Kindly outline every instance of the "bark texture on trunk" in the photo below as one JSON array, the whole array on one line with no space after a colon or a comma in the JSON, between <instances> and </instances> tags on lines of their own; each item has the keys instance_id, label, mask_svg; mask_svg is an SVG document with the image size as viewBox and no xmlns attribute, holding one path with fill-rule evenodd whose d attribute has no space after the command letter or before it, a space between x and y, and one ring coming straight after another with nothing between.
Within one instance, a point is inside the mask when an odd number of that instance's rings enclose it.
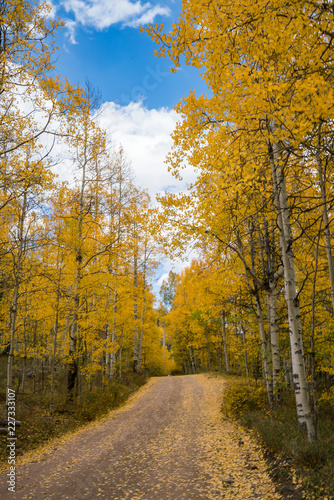
<instances>
[{"instance_id":1,"label":"bark texture on trunk","mask_svg":"<svg viewBox=\"0 0 334 500\"><path fill-rule=\"evenodd\" d=\"M284 167L282 155L282 149L279 143L272 144L268 141L269 153L269 158L271 167L273 188L279 232L282 258L284 268L285 292L288 314L293 375L293 380L296 403L297 414L299 426L306 429L309 441L315 440L315 428L310 406L307 380L305 367L300 319L300 308L296 285L295 263L294 261L293 244L288 197L286 186ZM274 124L270 124L271 133L275 132Z\"/></svg>"}]
</instances>

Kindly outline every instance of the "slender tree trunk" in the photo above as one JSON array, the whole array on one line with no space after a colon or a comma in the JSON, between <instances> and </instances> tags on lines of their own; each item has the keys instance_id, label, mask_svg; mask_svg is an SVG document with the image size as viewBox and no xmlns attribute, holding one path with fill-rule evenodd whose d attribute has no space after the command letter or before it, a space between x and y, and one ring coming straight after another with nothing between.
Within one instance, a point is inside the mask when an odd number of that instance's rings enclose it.
<instances>
[{"instance_id":1,"label":"slender tree trunk","mask_svg":"<svg viewBox=\"0 0 334 500\"><path fill-rule=\"evenodd\" d=\"M189 356L191 364L192 373L194 374L196 373L196 369L193 357L193 355L191 347L188 348Z\"/></svg>"},{"instance_id":2,"label":"slender tree trunk","mask_svg":"<svg viewBox=\"0 0 334 500\"><path fill-rule=\"evenodd\" d=\"M224 357L225 370L228 375L230 372L227 344L226 327L225 315L225 311L222 311L221 313L222 325L222 337L223 341Z\"/></svg>"},{"instance_id":3,"label":"slender tree trunk","mask_svg":"<svg viewBox=\"0 0 334 500\"><path fill-rule=\"evenodd\" d=\"M248 357L247 348L245 331L243 325L241 325L242 336L243 340L244 352L244 356L245 368L247 379L249 379L249 374Z\"/></svg>"},{"instance_id":4,"label":"slender tree trunk","mask_svg":"<svg viewBox=\"0 0 334 500\"><path fill-rule=\"evenodd\" d=\"M142 370L142 356L143 340L144 332L145 316L146 298L145 294L146 288L146 266L147 252L146 245L145 243L144 254L144 258L143 279L143 286L142 290L143 298L142 313L142 317L140 335L139 343L138 358L138 370L140 374Z\"/></svg>"},{"instance_id":5,"label":"slender tree trunk","mask_svg":"<svg viewBox=\"0 0 334 500\"><path fill-rule=\"evenodd\" d=\"M268 317L270 337L272 362L273 390L273 398L274 404L277 404L281 396L280 383L281 385L281 371L279 345L278 327L277 306L277 282L279 278L275 274L275 250L274 246L275 240L273 234L272 243L272 247L271 249L268 225L267 221L264 218L265 238L265 246L267 257L267 267L268 283L267 292L269 308L268 309Z\"/></svg>"},{"instance_id":6,"label":"slender tree trunk","mask_svg":"<svg viewBox=\"0 0 334 500\"><path fill-rule=\"evenodd\" d=\"M261 351L263 367L264 377L267 393L268 401L270 405L272 404L273 394L272 377L270 371L270 367L268 361L268 351L267 342L264 324L262 309L259 294L257 290L255 294L257 316L259 328L261 343Z\"/></svg>"},{"instance_id":7,"label":"slender tree trunk","mask_svg":"<svg viewBox=\"0 0 334 500\"><path fill-rule=\"evenodd\" d=\"M264 324L263 313L260 298L259 287L257 281L253 277L253 289L248 281L246 265L245 267L246 279L249 287L251 291L255 297L256 305L256 312L259 326L259 330L261 342L261 349L263 369L264 381L266 386L267 392L268 401L271 406L273 399L273 387L271 367L269 352L265 329ZM253 233L254 229L252 224L250 224L249 231L251 251L251 262L253 275L255 276L255 250L254 246ZM243 256L244 264L245 265L245 259Z\"/></svg>"},{"instance_id":8,"label":"slender tree trunk","mask_svg":"<svg viewBox=\"0 0 334 500\"><path fill-rule=\"evenodd\" d=\"M282 162L281 148L278 143L272 144L269 141L269 156L272 172L273 187L280 238L282 259L284 268L285 292L288 313L292 362L295 395L298 421L300 427L306 429L309 441L315 440L315 429L309 401L307 380L304 361L302 335L300 324L300 309L298 296L296 288L295 267L288 198L286 187L284 171L284 166ZM274 132L272 125L270 130Z\"/></svg>"},{"instance_id":9,"label":"slender tree trunk","mask_svg":"<svg viewBox=\"0 0 334 500\"><path fill-rule=\"evenodd\" d=\"M280 362L279 341L278 332L277 309L277 292L276 288L275 283L270 283L269 302L269 316L270 338L271 347L272 363L273 391L273 398L275 403L279 402L280 396L281 370Z\"/></svg>"},{"instance_id":10,"label":"slender tree trunk","mask_svg":"<svg viewBox=\"0 0 334 500\"><path fill-rule=\"evenodd\" d=\"M103 392L105 388L105 354L103 353L101 357L101 388Z\"/></svg>"},{"instance_id":11,"label":"slender tree trunk","mask_svg":"<svg viewBox=\"0 0 334 500\"><path fill-rule=\"evenodd\" d=\"M319 413L318 406L317 387L316 380L316 373L315 350L315 308L316 286L316 281L318 269L318 259L320 236L321 234L319 230L319 233L315 250L315 265L313 281L312 286L312 305L311 328L310 348L311 364L311 388L313 400L314 421L315 429L315 435L317 439L318 433L318 417Z\"/></svg>"},{"instance_id":12,"label":"slender tree trunk","mask_svg":"<svg viewBox=\"0 0 334 500\"><path fill-rule=\"evenodd\" d=\"M163 355L163 374L165 374L166 370L166 356L165 351L166 347L165 340L165 326L163 326L163 335L162 339Z\"/></svg>"},{"instance_id":13,"label":"slender tree trunk","mask_svg":"<svg viewBox=\"0 0 334 500\"><path fill-rule=\"evenodd\" d=\"M122 347L123 339L123 334L120 338L119 342L120 344L119 350L118 365L118 379L121 380L122 378L122 363L123 345Z\"/></svg>"},{"instance_id":14,"label":"slender tree trunk","mask_svg":"<svg viewBox=\"0 0 334 500\"><path fill-rule=\"evenodd\" d=\"M78 313L80 305L80 288L82 276L82 261L83 257L82 253L83 237L84 207L84 198L86 179L86 171L87 161L86 156L87 152L85 147L85 157L82 166L82 171L80 195L79 202L78 225L78 239L76 253L76 272L73 297L73 308L72 323L70 329L70 343L68 369L67 392L69 401L73 399L75 383L77 378L78 372L77 345L77 331Z\"/></svg>"}]
</instances>

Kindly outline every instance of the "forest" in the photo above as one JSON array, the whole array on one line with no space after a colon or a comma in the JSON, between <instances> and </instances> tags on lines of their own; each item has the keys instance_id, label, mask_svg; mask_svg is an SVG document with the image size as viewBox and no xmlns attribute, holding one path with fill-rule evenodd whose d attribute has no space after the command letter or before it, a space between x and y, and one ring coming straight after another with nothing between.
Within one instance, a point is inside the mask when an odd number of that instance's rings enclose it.
<instances>
[{"instance_id":1,"label":"forest","mask_svg":"<svg viewBox=\"0 0 334 500\"><path fill-rule=\"evenodd\" d=\"M88 81L85 88L76 87L56 73L53 63L56 51L53 38L63 22L50 19L48 4L15 0L1 3L0 45L1 49L0 202L0 304L1 396L7 412L9 389L15 389L17 400L33 401L34 396L43 396L43 407L51 415L55 409L97 389L102 390L112 382L122 380L124 373L162 373L174 365L161 339L162 335L150 283L158 263L159 242L155 241L148 228L150 199L147 192L135 185L131 168L122 147L113 145L107 131L99 126L96 110L99 105L99 94ZM66 181L60 172L70 172L71 181Z\"/></svg>"},{"instance_id":2,"label":"forest","mask_svg":"<svg viewBox=\"0 0 334 500\"><path fill-rule=\"evenodd\" d=\"M182 14L170 33L163 33L163 25L149 26L146 31L159 46L158 56L171 58L175 72L184 63L200 69L208 88L208 94L197 96L192 92L177 105L181 118L173 134L174 144L167 161L176 178L182 177L182 168L188 163L194 167L198 177L187 192L177 195L168 193L160 197L161 208L155 216L164 229L167 250L173 255L197 249L198 258L179 276L171 276L165 287L166 299L174 291L174 299L168 317L168 328L174 342L175 357L187 372L211 368L241 371L248 376L263 378L269 403L274 406L279 404L285 390L289 387L294 392L299 427L306 429L309 441L316 440L319 406L317 379L326 380L321 400L333 405L333 332L334 286L332 236L333 202L333 53L332 49L334 12L332 2L286 2L281 0L272 2L244 2L183 2Z\"/></svg>"},{"instance_id":3,"label":"forest","mask_svg":"<svg viewBox=\"0 0 334 500\"><path fill-rule=\"evenodd\" d=\"M176 179L182 179L182 168L191 164L197 177L186 193L158 195L159 206L152 204L146 191L136 186L123 148L112 145L106 131L98 125L98 94L88 82L85 88L77 87L56 73L53 62L56 50L53 39L62 22L48 17L48 5L20 0L1 2L0 41L1 72L0 173L0 292L1 398L8 398L8 388L28 399L41 390L47 413L74 404L90 392L103 391L132 374L160 375L217 371L244 377L250 384L263 385L268 407L275 411L293 394L296 420L310 443L318 439L322 415L334 415L334 268L333 255L334 107L333 70L334 8L332 2L279 0L250 2L213 0L209 2L183 1L182 15L168 34L162 24L142 28L158 46L157 56L170 58L174 73L187 64L199 69L207 86L207 94L197 96L192 90L175 108L181 117L173 134L173 147L165 163ZM172 271L162 285L159 305L151 290L157 267L165 257L187 260L190 253L194 260L180 273ZM67 182L55 174L59 166L72 172L75 182Z\"/></svg>"}]
</instances>

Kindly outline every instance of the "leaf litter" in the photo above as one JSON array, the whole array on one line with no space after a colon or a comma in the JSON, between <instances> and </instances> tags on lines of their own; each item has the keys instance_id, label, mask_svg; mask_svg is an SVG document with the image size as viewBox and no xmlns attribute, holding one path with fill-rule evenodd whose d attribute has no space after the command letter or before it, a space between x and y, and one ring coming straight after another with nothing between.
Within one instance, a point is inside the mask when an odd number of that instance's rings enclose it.
<instances>
[{"instance_id":1,"label":"leaf litter","mask_svg":"<svg viewBox=\"0 0 334 500\"><path fill-rule=\"evenodd\" d=\"M267 471L267 466L260 448L249 434L234 422L222 418L220 410L223 396L224 380L220 377L210 377L203 375L153 378L127 401L126 405L75 432L53 441L47 446L23 456L18 467L18 485L17 494L6 496L5 485L5 473L0 476L0 498L40 499L41 498L63 500L106 498L110 500L139 500L242 499L249 500L253 499L274 500L282 498L276 491Z\"/></svg>"}]
</instances>

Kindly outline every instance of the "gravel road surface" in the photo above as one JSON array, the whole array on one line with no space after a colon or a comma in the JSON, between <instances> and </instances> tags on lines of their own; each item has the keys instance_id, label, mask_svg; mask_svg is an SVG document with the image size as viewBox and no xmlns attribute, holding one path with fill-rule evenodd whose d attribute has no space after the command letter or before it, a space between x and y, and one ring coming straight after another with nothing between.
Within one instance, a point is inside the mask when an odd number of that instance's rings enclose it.
<instances>
[{"instance_id":1,"label":"gravel road surface","mask_svg":"<svg viewBox=\"0 0 334 500\"><path fill-rule=\"evenodd\" d=\"M0 496L2 500L48 499L91 500L106 499L110 500L141 499L145 500L220 499L244 499L261 498L268 500L281 498L276 493L266 473L266 466L259 450L243 431L231 423L223 421L219 411L223 392L223 380L219 378L209 378L203 375L153 378L133 396L124 407L112 412L106 417L42 449L28 457L29 462L16 466L16 493L8 491L6 472L0 475ZM243 444L242 449L238 444L242 438Z\"/></svg>"}]
</instances>

